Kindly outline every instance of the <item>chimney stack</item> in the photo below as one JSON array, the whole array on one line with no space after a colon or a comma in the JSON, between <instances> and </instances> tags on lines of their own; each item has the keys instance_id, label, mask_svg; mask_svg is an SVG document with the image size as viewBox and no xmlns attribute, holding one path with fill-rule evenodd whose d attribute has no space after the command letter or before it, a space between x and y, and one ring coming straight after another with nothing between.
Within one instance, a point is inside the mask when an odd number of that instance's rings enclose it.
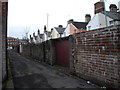
<instances>
[{"instance_id":1,"label":"chimney stack","mask_svg":"<svg viewBox=\"0 0 120 90\"><path fill-rule=\"evenodd\" d=\"M85 17L85 22L89 22L91 19L91 15L90 14L86 14Z\"/></svg>"},{"instance_id":2,"label":"chimney stack","mask_svg":"<svg viewBox=\"0 0 120 90\"><path fill-rule=\"evenodd\" d=\"M44 32L47 32L46 27L46 25L44 25Z\"/></svg>"},{"instance_id":3,"label":"chimney stack","mask_svg":"<svg viewBox=\"0 0 120 90\"><path fill-rule=\"evenodd\" d=\"M33 37L35 37L35 33L33 33Z\"/></svg>"},{"instance_id":4,"label":"chimney stack","mask_svg":"<svg viewBox=\"0 0 120 90\"><path fill-rule=\"evenodd\" d=\"M117 6L115 4L112 4L109 6L110 12L117 12Z\"/></svg>"},{"instance_id":5,"label":"chimney stack","mask_svg":"<svg viewBox=\"0 0 120 90\"><path fill-rule=\"evenodd\" d=\"M73 18L72 20L71 18L67 23L69 24L74 22Z\"/></svg>"},{"instance_id":6,"label":"chimney stack","mask_svg":"<svg viewBox=\"0 0 120 90\"><path fill-rule=\"evenodd\" d=\"M30 34L30 38L31 40L31 36Z\"/></svg>"},{"instance_id":7,"label":"chimney stack","mask_svg":"<svg viewBox=\"0 0 120 90\"><path fill-rule=\"evenodd\" d=\"M62 28L64 26L61 25L57 26Z\"/></svg>"},{"instance_id":8,"label":"chimney stack","mask_svg":"<svg viewBox=\"0 0 120 90\"><path fill-rule=\"evenodd\" d=\"M38 34L40 34L40 30L38 28Z\"/></svg>"},{"instance_id":9,"label":"chimney stack","mask_svg":"<svg viewBox=\"0 0 120 90\"><path fill-rule=\"evenodd\" d=\"M100 1L94 4L94 8L95 8L94 12L95 14L98 13L104 12L105 8L104 7L104 0L100 0Z\"/></svg>"},{"instance_id":10,"label":"chimney stack","mask_svg":"<svg viewBox=\"0 0 120 90\"><path fill-rule=\"evenodd\" d=\"M51 28L51 33L53 30L53 28Z\"/></svg>"}]
</instances>

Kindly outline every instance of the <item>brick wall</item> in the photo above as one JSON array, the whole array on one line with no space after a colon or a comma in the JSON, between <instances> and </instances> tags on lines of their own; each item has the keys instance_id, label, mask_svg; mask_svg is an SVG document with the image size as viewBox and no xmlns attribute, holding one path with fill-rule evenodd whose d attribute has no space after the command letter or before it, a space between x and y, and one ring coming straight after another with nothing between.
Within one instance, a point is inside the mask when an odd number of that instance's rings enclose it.
<instances>
[{"instance_id":1,"label":"brick wall","mask_svg":"<svg viewBox=\"0 0 120 90\"><path fill-rule=\"evenodd\" d=\"M7 76L6 72L7 74L6 65L6 58L7 60L6 56L7 58L6 46L7 32L7 10L8 4L7 0L5 1L6 0L2 1L0 0L0 74L3 74L1 75L2 77L2 81L6 80L5 79L6 74ZM1 78L0 77L0 82L1 82ZM0 84L0 89L1 87L1 83Z\"/></svg>"},{"instance_id":2,"label":"brick wall","mask_svg":"<svg viewBox=\"0 0 120 90\"><path fill-rule=\"evenodd\" d=\"M50 40L44 43L45 47L44 49L45 51L44 50L45 59L44 57L45 62L51 65L54 65L55 63L55 52L54 41L52 40Z\"/></svg>"},{"instance_id":3,"label":"brick wall","mask_svg":"<svg viewBox=\"0 0 120 90\"><path fill-rule=\"evenodd\" d=\"M2 6L1 7L2 3L0 1L0 89L2 89L1 83L2 85L2 52L1 54L2 50L2 14L1 16Z\"/></svg>"},{"instance_id":4,"label":"brick wall","mask_svg":"<svg viewBox=\"0 0 120 90\"><path fill-rule=\"evenodd\" d=\"M44 50L43 44L39 44L35 45L36 44L31 44L30 49L30 56L35 59L37 60L44 61L44 54L43 50Z\"/></svg>"},{"instance_id":5,"label":"brick wall","mask_svg":"<svg viewBox=\"0 0 120 90\"><path fill-rule=\"evenodd\" d=\"M54 48L54 44L52 40L51 40L44 42L40 44L34 44L22 45L22 55L31 57L37 60L48 63L48 64L53 65L55 62L55 55Z\"/></svg>"},{"instance_id":6,"label":"brick wall","mask_svg":"<svg viewBox=\"0 0 120 90\"><path fill-rule=\"evenodd\" d=\"M70 41L72 41L71 43L75 44L73 45L71 45L70 52L72 56L70 57L71 63L71 70L75 72L81 77L92 81L98 84L107 86L120 87L120 79L119 81L120 73L120 58L119 60L120 54L120 26L116 26L118 27L112 27L104 28L96 30L94 30L86 32L78 33L72 36L70 36ZM100 81L101 83L98 82Z\"/></svg>"},{"instance_id":7,"label":"brick wall","mask_svg":"<svg viewBox=\"0 0 120 90\"><path fill-rule=\"evenodd\" d=\"M22 55L27 56L31 57L30 56L30 44L26 44L28 45L21 45L20 49L21 48L22 48L22 52L21 50Z\"/></svg>"},{"instance_id":8,"label":"brick wall","mask_svg":"<svg viewBox=\"0 0 120 90\"><path fill-rule=\"evenodd\" d=\"M84 79L89 80L94 83L101 85L99 86L114 87L120 87L120 78L119 80L120 74L120 33L120 26L111 26L111 27L94 30L85 32L77 33L73 35L69 36L69 42L70 60L70 70L72 74L75 74ZM49 40L45 42L44 42L41 44L36 44L38 45L33 44L25 45L23 46L23 50L22 54L26 56L30 56L36 59L37 60L43 61L54 66L56 57L55 51L55 47L54 42L57 40Z\"/></svg>"}]
</instances>

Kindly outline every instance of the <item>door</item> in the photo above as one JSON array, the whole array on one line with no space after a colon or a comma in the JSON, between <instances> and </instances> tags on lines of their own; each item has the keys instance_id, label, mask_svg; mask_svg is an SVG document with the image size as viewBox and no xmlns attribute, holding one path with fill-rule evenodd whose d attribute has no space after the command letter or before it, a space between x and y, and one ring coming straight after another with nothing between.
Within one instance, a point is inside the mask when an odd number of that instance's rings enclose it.
<instances>
[{"instance_id":1,"label":"door","mask_svg":"<svg viewBox=\"0 0 120 90\"><path fill-rule=\"evenodd\" d=\"M69 57L69 44L68 40L61 40L59 41L55 41L55 45L56 59L56 64L59 65L66 67L69 67L69 62L70 64L69 60L70 62Z\"/></svg>"}]
</instances>

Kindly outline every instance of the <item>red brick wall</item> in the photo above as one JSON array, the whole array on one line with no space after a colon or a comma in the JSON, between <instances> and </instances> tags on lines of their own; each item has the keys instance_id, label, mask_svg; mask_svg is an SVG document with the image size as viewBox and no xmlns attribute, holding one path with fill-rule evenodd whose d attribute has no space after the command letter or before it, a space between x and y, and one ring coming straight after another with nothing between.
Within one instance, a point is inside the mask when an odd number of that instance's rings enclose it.
<instances>
[{"instance_id":1,"label":"red brick wall","mask_svg":"<svg viewBox=\"0 0 120 90\"><path fill-rule=\"evenodd\" d=\"M120 52L120 27L118 26L116 27L109 27L105 29L103 28L98 30L94 30L86 32L78 33L76 35L72 36L76 41L77 42L71 43L75 44L74 48L72 47L70 47L74 49L75 50L70 50L70 51L74 51L74 58L72 57L70 58L74 59L74 65L72 65L72 67L74 66L75 72L84 76L88 76L87 77L96 79L96 81L100 81L104 83L113 85L113 87L118 87L118 83L120 87L120 79L119 81L120 73L120 58L119 60ZM71 52L72 55L73 52Z\"/></svg>"}]
</instances>

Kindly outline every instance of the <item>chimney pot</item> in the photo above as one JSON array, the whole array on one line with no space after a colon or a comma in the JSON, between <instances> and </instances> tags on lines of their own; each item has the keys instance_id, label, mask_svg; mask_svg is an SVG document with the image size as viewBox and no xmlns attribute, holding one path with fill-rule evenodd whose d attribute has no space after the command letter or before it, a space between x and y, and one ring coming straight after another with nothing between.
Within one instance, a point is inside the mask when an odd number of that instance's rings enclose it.
<instances>
[{"instance_id":1,"label":"chimney pot","mask_svg":"<svg viewBox=\"0 0 120 90\"><path fill-rule=\"evenodd\" d=\"M30 37L31 39L31 34Z\"/></svg>"},{"instance_id":2,"label":"chimney pot","mask_svg":"<svg viewBox=\"0 0 120 90\"><path fill-rule=\"evenodd\" d=\"M91 15L90 14L86 14L85 17L85 22L89 22L91 19Z\"/></svg>"},{"instance_id":3,"label":"chimney pot","mask_svg":"<svg viewBox=\"0 0 120 90\"><path fill-rule=\"evenodd\" d=\"M51 33L53 30L53 28L51 28Z\"/></svg>"},{"instance_id":4,"label":"chimney pot","mask_svg":"<svg viewBox=\"0 0 120 90\"><path fill-rule=\"evenodd\" d=\"M44 25L44 32L47 32L46 27L46 25Z\"/></svg>"},{"instance_id":5,"label":"chimney pot","mask_svg":"<svg viewBox=\"0 0 120 90\"><path fill-rule=\"evenodd\" d=\"M38 34L40 34L40 30L38 28Z\"/></svg>"},{"instance_id":6,"label":"chimney pot","mask_svg":"<svg viewBox=\"0 0 120 90\"><path fill-rule=\"evenodd\" d=\"M33 33L34 38L35 37L35 33Z\"/></svg>"},{"instance_id":7,"label":"chimney pot","mask_svg":"<svg viewBox=\"0 0 120 90\"><path fill-rule=\"evenodd\" d=\"M62 28L64 26L61 25L57 26Z\"/></svg>"},{"instance_id":8,"label":"chimney pot","mask_svg":"<svg viewBox=\"0 0 120 90\"><path fill-rule=\"evenodd\" d=\"M109 7L110 11L113 12L117 12L117 6L115 4L111 4Z\"/></svg>"}]
</instances>

